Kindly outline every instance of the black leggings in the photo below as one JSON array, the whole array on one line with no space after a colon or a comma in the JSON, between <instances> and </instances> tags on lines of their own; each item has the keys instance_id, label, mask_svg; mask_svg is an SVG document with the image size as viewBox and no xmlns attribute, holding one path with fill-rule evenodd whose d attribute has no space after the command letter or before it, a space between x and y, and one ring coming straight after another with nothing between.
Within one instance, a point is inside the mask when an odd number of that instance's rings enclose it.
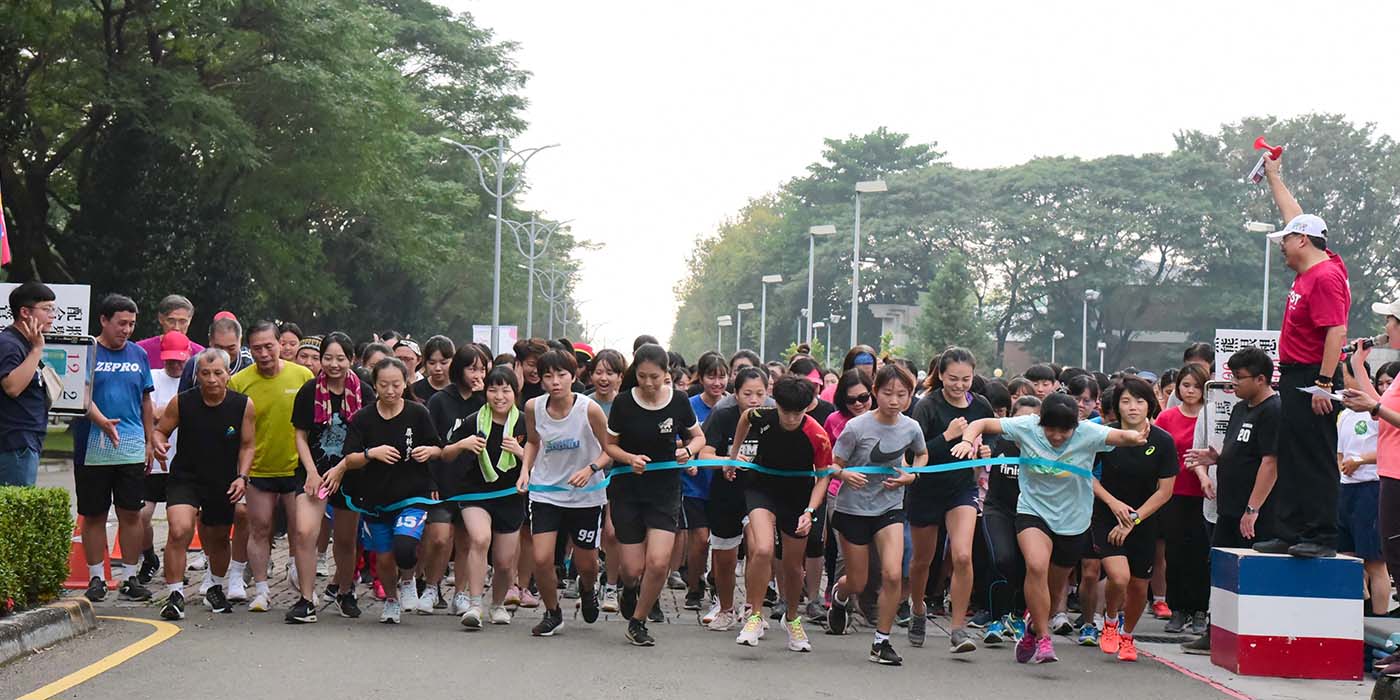
<instances>
[{"instance_id":1,"label":"black leggings","mask_svg":"<svg viewBox=\"0 0 1400 700\"><path fill-rule=\"evenodd\" d=\"M1166 552L1167 605L1173 610L1189 614L1208 611L1210 588L1210 542L1202 509L1203 497L1173 495L1163 509L1166 540Z\"/></svg>"},{"instance_id":2,"label":"black leggings","mask_svg":"<svg viewBox=\"0 0 1400 700\"><path fill-rule=\"evenodd\" d=\"M1024 561L1018 545L1014 523L1014 513L1009 513L994 505L986 504L981 520L981 542L985 547L991 566L986 578L988 607L996 619L1018 611L1024 607L1022 588L1024 580Z\"/></svg>"}]
</instances>

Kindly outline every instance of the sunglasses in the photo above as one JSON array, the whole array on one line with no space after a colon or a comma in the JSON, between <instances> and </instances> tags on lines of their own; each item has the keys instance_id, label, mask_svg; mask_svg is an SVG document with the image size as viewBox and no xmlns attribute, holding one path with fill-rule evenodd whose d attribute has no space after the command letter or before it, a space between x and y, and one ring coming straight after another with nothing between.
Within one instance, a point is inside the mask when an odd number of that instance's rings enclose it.
<instances>
[{"instance_id":1,"label":"sunglasses","mask_svg":"<svg viewBox=\"0 0 1400 700\"><path fill-rule=\"evenodd\" d=\"M865 403L870 401L872 397L870 393L866 393L847 397L845 402L849 405L852 404Z\"/></svg>"}]
</instances>

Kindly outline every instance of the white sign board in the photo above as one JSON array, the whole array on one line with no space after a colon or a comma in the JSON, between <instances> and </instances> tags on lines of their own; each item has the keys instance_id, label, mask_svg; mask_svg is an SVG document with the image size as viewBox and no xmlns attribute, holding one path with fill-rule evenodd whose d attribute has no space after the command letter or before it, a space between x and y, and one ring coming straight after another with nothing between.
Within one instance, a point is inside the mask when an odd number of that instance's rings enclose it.
<instances>
[{"instance_id":1,"label":"white sign board","mask_svg":"<svg viewBox=\"0 0 1400 700\"><path fill-rule=\"evenodd\" d=\"M1223 448L1223 444L1232 409L1239 402L1234 392L1233 382L1213 381L1207 383L1206 392L1206 402L1200 419L1207 421L1207 434L1209 446L1219 451Z\"/></svg>"},{"instance_id":2,"label":"white sign board","mask_svg":"<svg viewBox=\"0 0 1400 700\"><path fill-rule=\"evenodd\" d=\"M57 309L53 326L49 333L66 336L83 336L89 334L91 293L89 285L77 284L47 284L55 292ZM19 285L15 283L0 283L0 329L13 324L14 311L9 308L9 294Z\"/></svg>"},{"instance_id":3,"label":"white sign board","mask_svg":"<svg viewBox=\"0 0 1400 700\"><path fill-rule=\"evenodd\" d=\"M1273 383L1277 384L1279 377L1279 331L1261 330L1216 329L1214 344L1215 358L1214 379L1220 381L1233 382L1233 376L1226 364L1232 354L1246 347L1255 346L1264 349L1274 362L1275 368Z\"/></svg>"},{"instance_id":4,"label":"white sign board","mask_svg":"<svg viewBox=\"0 0 1400 700\"><path fill-rule=\"evenodd\" d=\"M95 359L95 340L90 336L62 336L46 335L42 358L44 365L52 367L62 380L63 393L50 409L51 413L75 415L83 415L90 400L91 388Z\"/></svg>"},{"instance_id":5,"label":"white sign board","mask_svg":"<svg viewBox=\"0 0 1400 700\"><path fill-rule=\"evenodd\" d=\"M495 355L513 352L513 347L518 338L518 326L512 325L500 325L499 344L494 350ZM473 325L473 341L490 347L492 325Z\"/></svg>"}]
</instances>

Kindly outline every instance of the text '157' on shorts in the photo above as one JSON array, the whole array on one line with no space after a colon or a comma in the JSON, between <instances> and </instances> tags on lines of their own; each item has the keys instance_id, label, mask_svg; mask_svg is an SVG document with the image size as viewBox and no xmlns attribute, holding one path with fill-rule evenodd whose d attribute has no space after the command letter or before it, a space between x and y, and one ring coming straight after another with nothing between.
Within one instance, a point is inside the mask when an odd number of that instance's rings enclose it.
<instances>
[{"instance_id":1,"label":"text '157' on shorts","mask_svg":"<svg viewBox=\"0 0 1400 700\"><path fill-rule=\"evenodd\" d=\"M365 548L369 551L380 553L393 552L393 537L402 536L420 540L427 520L427 513L420 508L409 507L395 512L363 517L361 522L365 543Z\"/></svg>"},{"instance_id":2,"label":"text '157' on shorts","mask_svg":"<svg viewBox=\"0 0 1400 700\"><path fill-rule=\"evenodd\" d=\"M531 530L532 534L551 533L563 533L573 542L576 548L587 550L597 549L601 530L603 506L596 506L572 508L559 506L541 501L531 501L529 505Z\"/></svg>"}]
</instances>

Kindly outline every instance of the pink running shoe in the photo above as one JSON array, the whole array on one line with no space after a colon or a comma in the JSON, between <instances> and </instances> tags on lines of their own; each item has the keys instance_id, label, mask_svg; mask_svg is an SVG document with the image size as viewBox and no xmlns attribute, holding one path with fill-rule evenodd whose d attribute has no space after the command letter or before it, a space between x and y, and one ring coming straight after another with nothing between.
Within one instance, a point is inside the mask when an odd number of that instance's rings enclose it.
<instances>
[{"instance_id":1,"label":"pink running shoe","mask_svg":"<svg viewBox=\"0 0 1400 700\"><path fill-rule=\"evenodd\" d=\"M1015 658L1018 663L1024 664L1029 662L1034 656L1036 652L1036 641L1034 635L1028 631L1028 632L1022 635L1015 647Z\"/></svg>"},{"instance_id":2,"label":"pink running shoe","mask_svg":"<svg viewBox=\"0 0 1400 700\"><path fill-rule=\"evenodd\" d=\"M1036 648L1031 663L1037 664L1058 662L1058 658L1055 654L1054 649L1053 640L1047 636L1039 639L1036 643Z\"/></svg>"}]
</instances>

